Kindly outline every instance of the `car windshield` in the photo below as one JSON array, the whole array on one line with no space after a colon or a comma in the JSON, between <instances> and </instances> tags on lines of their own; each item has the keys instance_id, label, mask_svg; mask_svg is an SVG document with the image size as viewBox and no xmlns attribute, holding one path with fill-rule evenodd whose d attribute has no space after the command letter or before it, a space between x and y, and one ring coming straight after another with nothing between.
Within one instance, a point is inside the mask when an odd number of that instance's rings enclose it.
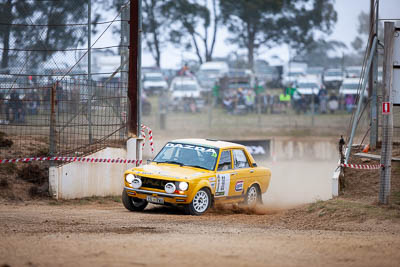
<instances>
[{"instance_id":1,"label":"car windshield","mask_svg":"<svg viewBox=\"0 0 400 267\"><path fill-rule=\"evenodd\" d=\"M342 76L342 73L340 72L334 71L330 71L326 73L326 76Z\"/></svg>"},{"instance_id":2,"label":"car windshield","mask_svg":"<svg viewBox=\"0 0 400 267\"><path fill-rule=\"evenodd\" d=\"M147 81L163 81L163 78L160 76L145 76L144 80Z\"/></svg>"},{"instance_id":3,"label":"car windshield","mask_svg":"<svg viewBox=\"0 0 400 267\"><path fill-rule=\"evenodd\" d=\"M195 84L175 84L174 86L174 90L179 91L197 91L197 88Z\"/></svg>"},{"instance_id":4,"label":"car windshield","mask_svg":"<svg viewBox=\"0 0 400 267\"><path fill-rule=\"evenodd\" d=\"M173 143L169 142L164 147L154 159L153 161L157 163L165 163L176 164L180 166L191 166L208 170L214 170L215 168L218 152L219 154L219 149L211 147L178 143Z\"/></svg>"},{"instance_id":5,"label":"car windshield","mask_svg":"<svg viewBox=\"0 0 400 267\"><path fill-rule=\"evenodd\" d=\"M289 71L288 76L301 76L305 74L301 72L300 72L290 72Z\"/></svg>"},{"instance_id":6,"label":"car windshield","mask_svg":"<svg viewBox=\"0 0 400 267\"><path fill-rule=\"evenodd\" d=\"M343 86L344 89L357 89L359 88L359 84L357 83L344 83Z\"/></svg>"},{"instance_id":7,"label":"car windshield","mask_svg":"<svg viewBox=\"0 0 400 267\"><path fill-rule=\"evenodd\" d=\"M317 84L313 83L298 83L300 84L296 87L301 88L318 88L319 86Z\"/></svg>"}]
</instances>

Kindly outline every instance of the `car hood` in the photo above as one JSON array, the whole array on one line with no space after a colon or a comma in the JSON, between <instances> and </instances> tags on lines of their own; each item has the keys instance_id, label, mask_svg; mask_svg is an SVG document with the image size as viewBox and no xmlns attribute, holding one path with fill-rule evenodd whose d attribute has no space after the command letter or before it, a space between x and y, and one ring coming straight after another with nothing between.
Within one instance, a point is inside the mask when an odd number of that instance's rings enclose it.
<instances>
[{"instance_id":1,"label":"car hood","mask_svg":"<svg viewBox=\"0 0 400 267\"><path fill-rule=\"evenodd\" d=\"M212 171L189 167L181 167L178 165L166 164L160 163L162 164L152 164L144 165L140 167L133 168L132 171L136 174L140 176L161 176L166 178L183 179L194 179L199 177L208 175L212 173Z\"/></svg>"},{"instance_id":2,"label":"car hood","mask_svg":"<svg viewBox=\"0 0 400 267\"><path fill-rule=\"evenodd\" d=\"M152 86L167 87L167 83L164 81L145 81L143 84L143 86L148 87Z\"/></svg>"}]
</instances>

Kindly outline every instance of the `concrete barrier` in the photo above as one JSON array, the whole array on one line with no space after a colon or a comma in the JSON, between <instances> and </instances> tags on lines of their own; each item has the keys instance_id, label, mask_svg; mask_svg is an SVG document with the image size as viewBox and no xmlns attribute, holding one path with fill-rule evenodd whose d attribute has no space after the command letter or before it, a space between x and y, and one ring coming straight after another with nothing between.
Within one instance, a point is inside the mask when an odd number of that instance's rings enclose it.
<instances>
[{"instance_id":1,"label":"concrete barrier","mask_svg":"<svg viewBox=\"0 0 400 267\"><path fill-rule=\"evenodd\" d=\"M92 163L73 162L58 166L49 168L49 190L54 199L70 199L97 196L107 196L120 195L123 188L123 174L126 169L134 166L132 164L110 163ZM137 154L141 160L141 148L136 155L136 146L141 147L141 140L131 138L127 143L127 149L121 148L107 148L87 156L92 158L131 159L136 159Z\"/></svg>"}]
</instances>

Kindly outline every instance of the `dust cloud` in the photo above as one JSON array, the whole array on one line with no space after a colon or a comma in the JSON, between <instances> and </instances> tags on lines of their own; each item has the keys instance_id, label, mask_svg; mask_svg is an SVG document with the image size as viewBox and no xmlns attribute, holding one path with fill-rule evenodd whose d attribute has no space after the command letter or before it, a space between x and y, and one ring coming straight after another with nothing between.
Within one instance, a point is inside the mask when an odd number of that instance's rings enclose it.
<instances>
[{"instance_id":1,"label":"dust cloud","mask_svg":"<svg viewBox=\"0 0 400 267\"><path fill-rule=\"evenodd\" d=\"M314 160L297 160L272 162L270 161L259 162L259 165L267 167L271 169L271 178L270 185L267 191L263 196L264 208L270 210L285 209L308 203L314 202L318 200L326 200L332 198L332 176L334 171L337 166L337 160L334 159L330 160L318 161Z\"/></svg>"}]
</instances>

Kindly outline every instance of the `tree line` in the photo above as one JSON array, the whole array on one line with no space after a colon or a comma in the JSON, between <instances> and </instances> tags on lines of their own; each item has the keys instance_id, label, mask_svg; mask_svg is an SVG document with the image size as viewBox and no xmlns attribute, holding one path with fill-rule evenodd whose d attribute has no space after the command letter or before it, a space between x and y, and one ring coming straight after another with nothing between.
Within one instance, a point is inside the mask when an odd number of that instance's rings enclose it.
<instances>
[{"instance_id":1,"label":"tree line","mask_svg":"<svg viewBox=\"0 0 400 267\"><path fill-rule=\"evenodd\" d=\"M197 57L199 63L213 60L215 46L222 28L227 28L230 37L225 41L247 51L247 59L248 67L253 68L255 55L262 49L268 49L281 44L287 44L295 51L298 56L305 58L311 54L316 55L325 54L329 51L344 47L343 43L336 41L327 41L327 37L332 31L337 19L337 14L334 8L334 0L142 0L143 32L143 48L150 52L159 68L163 53L167 53L166 48L171 44L178 48L193 52ZM61 50L85 44L87 39L87 34L76 31L76 27L60 27L59 25L77 22L87 17L87 0L56 1L20 0L5 0L0 3L0 18L1 68L7 68L9 64L10 45L22 49L27 48L40 50L35 54L33 61L38 62L47 60L57 50ZM104 8L93 12L93 23L104 17L104 10L110 9L118 12L126 1L122 0L92 0L92 5L100 5ZM17 26L19 24L33 24L33 17L38 24L49 25L46 27ZM354 41L354 48L360 50L360 38ZM360 20L365 20L365 16L361 16Z\"/></svg>"}]
</instances>

